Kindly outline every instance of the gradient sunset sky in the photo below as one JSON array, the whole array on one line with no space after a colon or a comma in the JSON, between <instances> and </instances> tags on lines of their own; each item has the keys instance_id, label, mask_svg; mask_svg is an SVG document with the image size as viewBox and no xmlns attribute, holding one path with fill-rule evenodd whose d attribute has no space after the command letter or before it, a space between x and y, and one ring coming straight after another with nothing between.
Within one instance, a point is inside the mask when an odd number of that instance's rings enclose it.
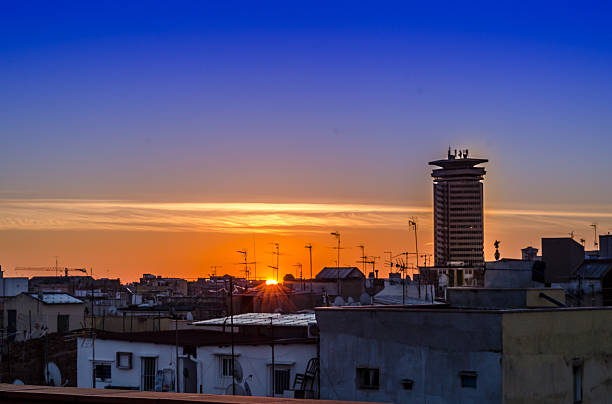
<instances>
[{"instance_id":1,"label":"gradient sunset sky","mask_svg":"<svg viewBox=\"0 0 612 404\"><path fill-rule=\"evenodd\" d=\"M61 265L93 267L95 275L133 280L143 273L190 277L208 276L211 264L224 266L218 271L238 274L239 248L256 254L258 276L270 276L272 242L281 243L281 274L295 271L295 263L308 264L305 243L313 243L314 269L335 264L332 231L342 232L342 265L355 265L363 242L369 255L385 257L385 251L414 251L414 239L406 224L411 216L419 222L419 251L432 252L432 186L428 161L445 157L447 148L469 148L471 156L488 158L485 186L485 253L492 260L494 239L501 240L502 257L519 257L522 246L540 246L540 237L565 237L572 231L592 249L594 221L602 234L612 231L612 78L612 12L598 2L469 2L247 2L159 1L40 2L6 1L0 7L0 263L9 276L32 274L13 271L14 266L53 265L57 255Z\"/></svg>"}]
</instances>

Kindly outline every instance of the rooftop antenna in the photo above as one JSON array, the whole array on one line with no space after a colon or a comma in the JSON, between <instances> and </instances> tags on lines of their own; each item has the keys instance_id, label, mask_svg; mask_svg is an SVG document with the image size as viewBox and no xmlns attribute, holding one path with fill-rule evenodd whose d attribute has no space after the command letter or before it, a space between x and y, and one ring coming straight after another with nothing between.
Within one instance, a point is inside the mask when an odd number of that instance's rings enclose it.
<instances>
[{"instance_id":1,"label":"rooftop antenna","mask_svg":"<svg viewBox=\"0 0 612 404\"><path fill-rule=\"evenodd\" d=\"M255 238L255 234L253 234L253 258L254 274L253 279L257 280L256 265L257 264L256 257L256 249Z\"/></svg>"},{"instance_id":2,"label":"rooftop antenna","mask_svg":"<svg viewBox=\"0 0 612 404\"><path fill-rule=\"evenodd\" d=\"M495 240L494 244L495 250L496 248L495 255L495 259L497 262L500 258L499 246L501 242L499 240Z\"/></svg>"},{"instance_id":3,"label":"rooftop antenna","mask_svg":"<svg viewBox=\"0 0 612 404\"><path fill-rule=\"evenodd\" d=\"M364 276L368 277L367 276L366 269L366 263L365 246L363 245L356 246L360 248L362 253L361 256L361 261L357 261L357 262L361 262L363 265L363 270Z\"/></svg>"},{"instance_id":4,"label":"rooftop antenna","mask_svg":"<svg viewBox=\"0 0 612 404\"><path fill-rule=\"evenodd\" d=\"M213 276L216 277L217 275L217 268L221 268L224 266L212 265L211 264L210 268L213 269Z\"/></svg>"},{"instance_id":5,"label":"rooftop antenna","mask_svg":"<svg viewBox=\"0 0 612 404\"><path fill-rule=\"evenodd\" d=\"M416 219L415 217L411 217L409 221L409 227L413 228L414 232L415 240L415 247L416 263L417 269L419 266L418 243L417 224Z\"/></svg>"},{"instance_id":6,"label":"rooftop antenna","mask_svg":"<svg viewBox=\"0 0 612 404\"><path fill-rule=\"evenodd\" d=\"M272 253L272 254L276 255L276 266L273 266L269 265L267 266L273 269L276 270L276 280L278 283L279 271L279 258L280 254L279 247L279 243L275 243L271 243L274 245L275 249Z\"/></svg>"},{"instance_id":7,"label":"rooftop antenna","mask_svg":"<svg viewBox=\"0 0 612 404\"><path fill-rule=\"evenodd\" d=\"M574 239L574 231L570 231L572 232L568 233L571 239Z\"/></svg>"},{"instance_id":8,"label":"rooftop antenna","mask_svg":"<svg viewBox=\"0 0 612 404\"><path fill-rule=\"evenodd\" d=\"M340 260L341 240L341 236L339 232L335 231L336 232L332 232L329 234L337 239L337 247L332 247L336 249L337 249L337 259L336 263L337 263L336 267L337 275L337 286L338 296L342 295L341 294L340 287Z\"/></svg>"},{"instance_id":9,"label":"rooftop antenna","mask_svg":"<svg viewBox=\"0 0 612 404\"><path fill-rule=\"evenodd\" d=\"M593 227L594 231L594 247L596 248L598 247L597 236L597 223L594 223L589 226Z\"/></svg>"},{"instance_id":10,"label":"rooftop antenna","mask_svg":"<svg viewBox=\"0 0 612 404\"><path fill-rule=\"evenodd\" d=\"M583 238L580 239L580 242L584 248L585 245L585 241L587 241Z\"/></svg>"},{"instance_id":11,"label":"rooftop antenna","mask_svg":"<svg viewBox=\"0 0 612 404\"><path fill-rule=\"evenodd\" d=\"M245 279L248 280L249 278L250 271L249 269L249 265L254 264L254 262L248 262L247 258L248 254L247 253L247 249L243 249L235 251L243 256L244 260L245 261L237 264L241 265L245 265L243 270L245 274Z\"/></svg>"},{"instance_id":12,"label":"rooftop antenna","mask_svg":"<svg viewBox=\"0 0 612 404\"><path fill-rule=\"evenodd\" d=\"M304 247L309 250L309 254L310 270L310 290L312 293L313 288L312 287L312 280L313 276L312 271L312 245L313 244L309 243Z\"/></svg>"},{"instance_id":13,"label":"rooftop antenna","mask_svg":"<svg viewBox=\"0 0 612 404\"><path fill-rule=\"evenodd\" d=\"M385 251L384 253L389 255L389 257L388 261L385 262L386 265L390 267L389 273L392 273L393 271L393 255L391 251Z\"/></svg>"}]
</instances>

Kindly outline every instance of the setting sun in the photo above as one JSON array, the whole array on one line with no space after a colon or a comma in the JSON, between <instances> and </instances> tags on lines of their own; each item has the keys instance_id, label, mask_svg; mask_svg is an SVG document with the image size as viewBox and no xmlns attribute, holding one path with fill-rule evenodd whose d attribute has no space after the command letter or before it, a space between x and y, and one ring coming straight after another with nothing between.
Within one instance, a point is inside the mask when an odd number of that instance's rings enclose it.
<instances>
[{"instance_id":1,"label":"setting sun","mask_svg":"<svg viewBox=\"0 0 612 404\"><path fill-rule=\"evenodd\" d=\"M268 279L267 281L266 279L266 285L277 285L278 282L277 281L272 279Z\"/></svg>"}]
</instances>

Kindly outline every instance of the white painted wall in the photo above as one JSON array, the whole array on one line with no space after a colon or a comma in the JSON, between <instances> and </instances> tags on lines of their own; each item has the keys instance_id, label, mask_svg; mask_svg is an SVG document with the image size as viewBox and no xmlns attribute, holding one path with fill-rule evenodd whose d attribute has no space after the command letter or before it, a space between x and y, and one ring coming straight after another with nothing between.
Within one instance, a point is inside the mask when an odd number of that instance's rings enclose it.
<instances>
[{"instance_id":1,"label":"white painted wall","mask_svg":"<svg viewBox=\"0 0 612 404\"><path fill-rule=\"evenodd\" d=\"M157 356L157 369L168 368L175 369L175 346L148 343L95 339L95 361L102 361L111 363L111 380L107 382L97 381L95 387L117 386L141 389L141 357ZM220 355L231 356L231 346L198 346L196 358L189 358L183 355L182 348L179 346L179 392L184 390L183 367L188 367L192 372L195 367L197 382L195 391L210 394L231 394L232 378L220 378ZM267 345L235 345L235 354L236 368L242 367L243 379L237 384L237 395L248 383L252 396L271 396L271 347ZM289 387L292 388L296 373L304 373L309 360L317 355L317 344L276 344L275 349L275 367L279 368L286 367L290 369ZM77 364L77 387L92 387L92 352L91 339L80 337L78 341ZM121 369L116 366L116 352L132 352L132 369ZM287 391L282 395L277 396L293 397L293 391Z\"/></svg>"},{"instance_id":2,"label":"white painted wall","mask_svg":"<svg viewBox=\"0 0 612 404\"><path fill-rule=\"evenodd\" d=\"M157 357L157 369L169 368L174 369L175 365L175 346L149 343L95 339L95 361L103 361L111 363L111 380L107 382L96 381L96 388L103 388L107 386L114 386L131 387L141 389L141 357ZM91 339L79 337L78 341L77 364L77 387L92 387L92 346ZM116 362L116 352L132 352L132 369L118 369ZM179 346L179 356L182 355L182 350Z\"/></svg>"},{"instance_id":3,"label":"white painted wall","mask_svg":"<svg viewBox=\"0 0 612 404\"><path fill-rule=\"evenodd\" d=\"M271 385L271 378L272 350L270 345L235 345L235 354L236 368L242 367L243 378L241 382L236 381L239 389L245 389L246 381L253 396L272 396ZM198 358L201 362L203 392L209 394L226 394L227 391L231 391L232 377L221 377L220 362L220 356L231 356L231 346L222 347L216 346L200 346L197 351ZM279 368L286 367L290 368L290 387L292 389L296 373L304 373L309 360L317 356L317 344L288 344L286 345L275 345L275 366ZM293 397L293 391L285 391L285 394L277 396Z\"/></svg>"}]
</instances>

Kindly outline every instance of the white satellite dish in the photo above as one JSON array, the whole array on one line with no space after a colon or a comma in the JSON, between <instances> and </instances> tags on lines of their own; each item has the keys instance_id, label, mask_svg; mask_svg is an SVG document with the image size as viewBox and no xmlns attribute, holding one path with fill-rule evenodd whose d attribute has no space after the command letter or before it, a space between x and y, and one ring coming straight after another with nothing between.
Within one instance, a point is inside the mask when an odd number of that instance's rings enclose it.
<instances>
[{"instance_id":1,"label":"white satellite dish","mask_svg":"<svg viewBox=\"0 0 612 404\"><path fill-rule=\"evenodd\" d=\"M111 306L108 307L108 313L111 315L116 315L117 313L117 309L116 307L111 305Z\"/></svg>"},{"instance_id":2,"label":"white satellite dish","mask_svg":"<svg viewBox=\"0 0 612 404\"><path fill-rule=\"evenodd\" d=\"M194 320L193 315L191 312L187 312L186 316L186 320L188 321L192 321Z\"/></svg>"},{"instance_id":3,"label":"white satellite dish","mask_svg":"<svg viewBox=\"0 0 612 404\"><path fill-rule=\"evenodd\" d=\"M62 382L62 378L60 370L58 366L52 362L47 363L47 369L45 373L45 380L47 385L57 386L61 386Z\"/></svg>"}]
</instances>

